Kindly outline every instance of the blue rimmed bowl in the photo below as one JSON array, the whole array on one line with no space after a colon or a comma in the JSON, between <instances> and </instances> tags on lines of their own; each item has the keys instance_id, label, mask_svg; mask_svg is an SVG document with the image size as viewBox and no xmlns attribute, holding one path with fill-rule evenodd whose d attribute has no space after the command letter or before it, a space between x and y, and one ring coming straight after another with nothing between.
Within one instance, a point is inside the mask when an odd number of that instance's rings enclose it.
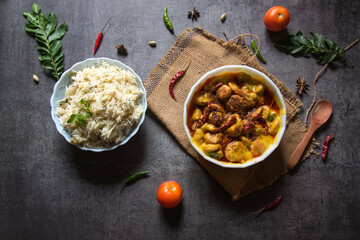
<instances>
[{"instance_id":1,"label":"blue rimmed bowl","mask_svg":"<svg viewBox=\"0 0 360 240\"><path fill-rule=\"evenodd\" d=\"M105 62L111 65L115 65L120 69L128 70L135 76L137 84L140 89L142 93L142 97L141 104L143 108L143 112L141 117L139 121L136 126L133 126L132 132L121 142L111 147L107 148L89 148L81 146L74 145L81 149L95 152L99 152L112 150L118 147L127 143L138 131L145 118L145 114L147 107L146 92L141 79L134 71L134 70L120 61L107 58L90 58L75 64L69 69L64 72L61 77L54 86L53 93L50 100L51 110L51 116L59 133L70 143L71 136L64 128L60 123L60 117L56 114L56 110L58 106L58 102L63 99L65 95L66 87L70 85L71 81L71 71L80 71L86 68L94 66L98 66Z\"/></svg>"}]
</instances>

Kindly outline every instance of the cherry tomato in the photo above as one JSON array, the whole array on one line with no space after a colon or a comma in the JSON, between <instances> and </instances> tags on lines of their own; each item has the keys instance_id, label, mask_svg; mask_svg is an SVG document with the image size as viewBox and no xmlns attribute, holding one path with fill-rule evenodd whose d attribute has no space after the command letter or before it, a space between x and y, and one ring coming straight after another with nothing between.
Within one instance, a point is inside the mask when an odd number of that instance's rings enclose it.
<instances>
[{"instance_id":1,"label":"cherry tomato","mask_svg":"<svg viewBox=\"0 0 360 240\"><path fill-rule=\"evenodd\" d=\"M177 206L181 201L182 197L182 189L179 184L173 181L166 181L159 186L157 193L157 199L161 206L165 207L166 208L173 208Z\"/></svg>"},{"instance_id":2,"label":"cherry tomato","mask_svg":"<svg viewBox=\"0 0 360 240\"><path fill-rule=\"evenodd\" d=\"M264 18L264 23L267 29L274 32L277 32L282 30L289 24L290 20L290 15L287 9L281 6L274 6L267 11Z\"/></svg>"}]
</instances>

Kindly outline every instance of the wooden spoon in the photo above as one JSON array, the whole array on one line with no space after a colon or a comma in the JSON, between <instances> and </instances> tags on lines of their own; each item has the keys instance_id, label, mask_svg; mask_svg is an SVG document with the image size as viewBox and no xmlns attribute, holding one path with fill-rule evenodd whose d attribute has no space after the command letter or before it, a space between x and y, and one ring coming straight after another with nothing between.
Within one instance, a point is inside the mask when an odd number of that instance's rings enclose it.
<instances>
[{"instance_id":1,"label":"wooden spoon","mask_svg":"<svg viewBox=\"0 0 360 240\"><path fill-rule=\"evenodd\" d=\"M330 102L326 100L321 100L315 105L310 118L310 122L308 130L306 134L293 153L290 157L288 162L287 165L288 169L291 169L295 167L303 153L309 141L316 130L328 120L332 112L332 106Z\"/></svg>"}]
</instances>

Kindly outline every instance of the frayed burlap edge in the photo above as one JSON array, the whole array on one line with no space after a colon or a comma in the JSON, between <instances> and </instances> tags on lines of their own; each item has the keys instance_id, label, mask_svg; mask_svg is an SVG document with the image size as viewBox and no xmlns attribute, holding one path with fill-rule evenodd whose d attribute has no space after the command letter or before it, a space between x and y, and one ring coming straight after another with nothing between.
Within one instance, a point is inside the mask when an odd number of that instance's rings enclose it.
<instances>
[{"instance_id":1,"label":"frayed burlap edge","mask_svg":"<svg viewBox=\"0 0 360 240\"><path fill-rule=\"evenodd\" d=\"M217 43L222 47L230 51L238 52L239 51L245 51L250 56L254 56L252 54L245 44L245 40L241 36L240 41L241 45L236 44L234 41L228 42L223 39L217 37L198 27L197 27L192 30L187 29L179 36L174 44L166 55L152 71L144 84L149 97L164 75L172 66L176 61L178 57L195 36L200 35L212 41ZM243 64L257 69L269 77L278 87L288 105L293 107L294 111L287 113L287 125L297 113L302 103L290 90L285 87L283 83L276 79L273 75L268 73L267 70L260 65L255 58L251 58L251 61L246 62ZM283 168L274 174L271 178L267 179L266 184L256 185L256 189L251 189L247 190L246 187L238 194L231 193L234 201L254 191L270 185L279 178L279 177L287 172L287 168ZM309 144L306 152L303 157L303 159L307 158L312 153L314 153L314 143ZM253 172L254 174L257 168L254 165ZM167 124L157 116L165 125ZM226 189L226 186L222 186ZM202 163L202 165L206 168Z\"/></svg>"}]
</instances>

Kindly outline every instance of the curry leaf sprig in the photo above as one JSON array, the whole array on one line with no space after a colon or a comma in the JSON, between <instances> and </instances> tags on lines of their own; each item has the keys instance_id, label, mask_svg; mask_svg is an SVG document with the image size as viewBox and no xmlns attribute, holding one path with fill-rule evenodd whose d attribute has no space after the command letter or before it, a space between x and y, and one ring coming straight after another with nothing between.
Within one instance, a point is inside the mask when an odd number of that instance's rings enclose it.
<instances>
[{"instance_id":1,"label":"curry leaf sprig","mask_svg":"<svg viewBox=\"0 0 360 240\"><path fill-rule=\"evenodd\" d=\"M316 33L310 32L313 38L312 39L304 36L302 32L298 31L295 35L288 35L285 39L281 40L273 45L283 48L287 53L297 57L303 56L310 57L311 55L317 59L317 63L322 65L338 60L344 60L345 54L345 50L340 47L339 43L332 41L320 34Z\"/></svg>"},{"instance_id":2,"label":"curry leaf sprig","mask_svg":"<svg viewBox=\"0 0 360 240\"><path fill-rule=\"evenodd\" d=\"M39 59L44 69L50 70L51 75L58 79L59 79L64 70L64 66L63 62L64 58L64 53L61 49L62 44L60 40L65 34L67 30L68 26L66 22L62 23L57 29L57 18L54 12L49 13L47 19L43 13L40 14L41 8L38 4L34 3L32 7L33 12L24 11L23 16L27 17L28 21L29 21L26 25L25 30L35 36L35 39L38 43L37 49L40 52Z\"/></svg>"},{"instance_id":3,"label":"curry leaf sprig","mask_svg":"<svg viewBox=\"0 0 360 240\"><path fill-rule=\"evenodd\" d=\"M80 101L80 103L84 106L80 108L78 114L72 114L68 120L67 123L72 123L74 120L78 126L79 126L83 125L86 121L86 119L91 117L92 116L92 112L90 110L91 107L89 103L88 105L82 98ZM86 114L82 114L83 111Z\"/></svg>"}]
</instances>

